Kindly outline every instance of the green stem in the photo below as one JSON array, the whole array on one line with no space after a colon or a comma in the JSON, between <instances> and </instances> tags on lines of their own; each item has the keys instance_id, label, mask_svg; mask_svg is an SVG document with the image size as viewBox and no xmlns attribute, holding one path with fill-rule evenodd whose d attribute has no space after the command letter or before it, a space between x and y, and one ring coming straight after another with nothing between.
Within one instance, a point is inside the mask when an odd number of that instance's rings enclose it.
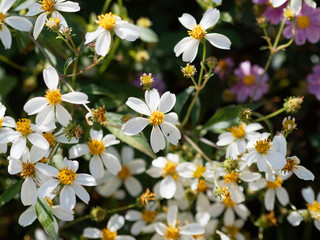
<instances>
[{"instance_id":1,"label":"green stem","mask_svg":"<svg viewBox=\"0 0 320 240\"><path fill-rule=\"evenodd\" d=\"M62 228L63 229L69 228L71 226L82 221L87 220L85 219L90 219L91 215L90 217L90 214L83 216L78 218L71 222L65 224Z\"/></svg>"},{"instance_id":2,"label":"green stem","mask_svg":"<svg viewBox=\"0 0 320 240\"><path fill-rule=\"evenodd\" d=\"M269 132L270 132L272 136L273 134L273 127L271 123L271 122L266 119L264 121L268 127L269 128ZM252 115L260 118L264 117L263 115L257 112L253 112Z\"/></svg>"},{"instance_id":3,"label":"green stem","mask_svg":"<svg viewBox=\"0 0 320 240\"><path fill-rule=\"evenodd\" d=\"M71 77L79 75L89 70L99 63L104 57L100 57L99 59L94 61L91 65L84 69L76 73L66 75L63 77Z\"/></svg>"},{"instance_id":4,"label":"green stem","mask_svg":"<svg viewBox=\"0 0 320 240\"><path fill-rule=\"evenodd\" d=\"M68 40L63 37L60 33L61 32L57 32L58 35L60 39L62 39L72 51L77 57L78 54L77 49L72 47Z\"/></svg>"},{"instance_id":5,"label":"green stem","mask_svg":"<svg viewBox=\"0 0 320 240\"><path fill-rule=\"evenodd\" d=\"M203 74L205 61L206 55L206 45L204 41L203 44L203 52L202 61L200 73L198 81L198 86L202 85L201 84Z\"/></svg>"},{"instance_id":6,"label":"green stem","mask_svg":"<svg viewBox=\"0 0 320 240\"><path fill-rule=\"evenodd\" d=\"M119 8L120 13L119 11L120 18L124 19L123 18L123 14L122 16L123 10L122 12L123 7L123 3L122 0L118 0Z\"/></svg>"},{"instance_id":7,"label":"green stem","mask_svg":"<svg viewBox=\"0 0 320 240\"><path fill-rule=\"evenodd\" d=\"M101 14L107 13L106 12L112 0L106 0L103 6Z\"/></svg>"},{"instance_id":8,"label":"green stem","mask_svg":"<svg viewBox=\"0 0 320 240\"><path fill-rule=\"evenodd\" d=\"M287 18L283 18L283 19L282 21L278 32L274 43L273 45L273 49L276 49L281 36L283 30L285 25L286 19Z\"/></svg>"},{"instance_id":9,"label":"green stem","mask_svg":"<svg viewBox=\"0 0 320 240\"><path fill-rule=\"evenodd\" d=\"M71 72L75 75L72 77L72 87L75 88L76 82L76 76L78 76L74 74L77 72L78 64L79 56L77 56L75 61L74 64L73 68L73 72Z\"/></svg>"},{"instance_id":10,"label":"green stem","mask_svg":"<svg viewBox=\"0 0 320 240\"><path fill-rule=\"evenodd\" d=\"M194 143L194 141L185 134L183 136L192 147L194 147L195 150L201 155L209 162L212 162L212 160L198 147L196 143Z\"/></svg>"},{"instance_id":11,"label":"green stem","mask_svg":"<svg viewBox=\"0 0 320 240\"><path fill-rule=\"evenodd\" d=\"M23 66L21 66L13 62L5 56L4 56L0 54L0 61L1 61L11 66L12 67L24 72L26 71L30 71L31 73L31 70Z\"/></svg>"},{"instance_id":12,"label":"green stem","mask_svg":"<svg viewBox=\"0 0 320 240\"><path fill-rule=\"evenodd\" d=\"M278 110L277 111L270 114L266 116L262 117L259 118L253 121L254 122L258 122L263 121L276 116L285 111L285 108L282 108Z\"/></svg>"},{"instance_id":13,"label":"green stem","mask_svg":"<svg viewBox=\"0 0 320 240\"><path fill-rule=\"evenodd\" d=\"M120 38L116 38L112 47L107 57L105 62L103 63L99 69L99 73L102 74L107 68L111 62L113 57L114 56L116 52L120 42Z\"/></svg>"},{"instance_id":14,"label":"green stem","mask_svg":"<svg viewBox=\"0 0 320 240\"><path fill-rule=\"evenodd\" d=\"M188 108L187 111L186 115L183 121L180 126L182 128L187 122L191 114L192 109L199 95L200 91L197 87L196 92L194 98L193 98L191 103Z\"/></svg>"},{"instance_id":15,"label":"green stem","mask_svg":"<svg viewBox=\"0 0 320 240\"><path fill-rule=\"evenodd\" d=\"M134 204L132 204L122 207L110 210L107 210L107 214L110 214L125 210L136 207L137 206L135 202Z\"/></svg>"}]
</instances>

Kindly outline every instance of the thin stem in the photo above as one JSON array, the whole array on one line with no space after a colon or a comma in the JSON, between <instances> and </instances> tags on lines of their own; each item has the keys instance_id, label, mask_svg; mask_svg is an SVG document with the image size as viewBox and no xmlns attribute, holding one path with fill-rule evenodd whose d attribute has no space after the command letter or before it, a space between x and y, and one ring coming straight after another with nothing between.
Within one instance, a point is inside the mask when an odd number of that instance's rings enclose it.
<instances>
[{"instance_id":1,"label":"thin stem","mask_svg":"<svg viewBox=\"0 0 320 240\"><path fill-rule=\"evenodd\" d=\"M110 51L106 59L106 60L99 69L99 72L100 74L104 72L107 68L111 62L112 59L116 52L120 42L120 38L116 38Z\"/></svg>"},{"instance_id":2,"label":"thin stem","mask_svg":"<svg viewBox=\"0 0 320 240\"><path fill-rule=\"evenodd\" d=\"M27 71L31 71L29 72L33 71L23 66L21 66L13 62L5 56L0 54L0 61L1 61L8 64L9 65L14 68L24 72Z\"/></svg>"},{"instance_id":3,"label":"thin stem","mask_svg":"<svg viewBox=\"0 0 320 240\"><path fill-rule=\"evenodd\" d=\"M99 63L104 57L100 57L99 59L94 61L91 65L80 71L76 73L64 75L64 77L72 77L77 76L89 70Z\"/></svg>"},{"instance_id":4,"label":"thin stem","mask_svg":"<svg viewBox=\"0 0 320 240\"><path fill-rule=\"evenodd\" d=\"M278 110L277 111L272 113L268 115L257 119L252 122L258 122L263 121L276 116L285 111L285 108L282 108Z\"/></svg>"},{"instance_id":5,"label":"thin stem","mask_svg":"<svg viewBox=\"0 0 320 240\"><path fill-rule=\"evenodd\" d=\"M65 224L62 228L63 229L69 228L71 226L82 221L87 220L85 219L90 219L91 215L89 214L78 218L71 222Z\"/></svg>"},{"instance_id":6,"label":"thin stem","mask_svg":"<svg viewBox=\"0 0 320 240\"><path fill-rule=\"evenodd\" d=\"M107 13L106 12L112 0L106 0L103 6L101 14Z\"/></svg>"},{"instance_id":7,"label":"thin stem","mask_svg":"<svg viewBox=\"0 0 320 240\"><path fill-rule=\"evenodd\" d=\"M122 207L110 210L107 211L107 214L111 214L114 213L128 209L133 208L137 206L135 202L134 204L132 204Z\"/></svg>"},{"instance_id":8,"label":"thin stem","mask_svg":"<svg viewBox=\"0 0 320 240\"><path fill-rule=\"evenodd\" d=\"M123 4L122 0L118 0L119 8L120 13L119 11L120 18L123 18L122 12L123 14L122 8L123 10Z\"/></svg>"},{"instance_id":9,"label":"thin stem","mask_svg":"<svg viewBox=\"0 0 320 240\"><path fill-rule=\"evenodd\" d=\"M194 79L193 75L192 77L190 77L195 87L197 87L198 86Z\"/></svg>"},{"instance_id":10,"label":"thin stem","mask_svg":"<svg viewBox=\"0 0 320 240\"><path fill-rule=\"evenodd\" d=\"M73 74L76 74L78 66L78 64L79 56L77 56L74 63L73 70ZM76 76L78 75L74 75L72 78L72 87L76 88L75 87L76 83Z\"/></svg>"},{"instance_id":11,"label":"thin stem","mask_svg":"<svg viewBox=\"0 0 320 240\"><path fill-rule=\"evenodd\" d=\"M191 114L192 109L199 95L200 91L197 87L196 92L194 98L193 98L191 103L188 108L187 111L186 115L183 121L180 126L182 128L187 122Z\"/></svg>"},{"instance_id":12,"label":"thin stem","mask_svg":"<svg viewBox=\"0 0 320 240\"><path fill-rule=\"evenodd\" d=\"M273 49L276 49L281 36L283 30L285 25L286 19L287 18L283 18L283 19L282 21L278 32L274 43L273 45Z\"/></svg>"},{"instance_id":13,"label":"thin stem","mask_svg":"<svg viewBox=\"0 0 320 240\"><path fill-rule=\"evenodd\" d=\"M60 33L61 32L57 32L58 35L60 39L62 39L72 51L77 57L78 54L77 49L70 45L69 41L63 37Z\"/></svg>"},{"instance_id":14,"label":"thin stem","mask_svg":"<svg viewBox=\"0 0 320 240\"><path fill-rule=\"evenodd\" d=\"M189 138L185 133L183 136L192 147L194 147L195 150L201 155L209 162L213 162L212 161L199 147L195 144L191 138Z\"/></svg>"},{"instance_id":15,"label":"thin stem","mask_svg":"<svg viewBox=\"0 0 320 240\"><path fill-rule=\"evenodd\" d=\"M204 69L204 67L203 67L205 63L206 53L206 45L204 41L203 43L203 50L202 61L201 68L198 81L198 84L200 87L201 83Z\"/></svg>"}]
</instances>

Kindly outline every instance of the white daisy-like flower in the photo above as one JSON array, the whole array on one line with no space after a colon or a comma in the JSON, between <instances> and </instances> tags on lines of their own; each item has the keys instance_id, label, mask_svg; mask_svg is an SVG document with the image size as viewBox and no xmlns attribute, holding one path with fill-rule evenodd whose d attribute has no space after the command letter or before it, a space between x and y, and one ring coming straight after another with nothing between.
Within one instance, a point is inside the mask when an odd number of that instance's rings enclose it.
<instances>
[{"instance_id":1,"label":"white daisy-like flower","mask_svg":"<svg viewBox=\"0 0 320 240\"><path fill-rule=\"evenodd\" d=\"M177 57L182 54L182 60L185 62L192 62L195 58L197 54L199 45L202 40L205 39L207 40L214 46L221 49L230 49L231 42L229 38L221 34L215 33L207 33L206 30L210 28L216 24L219 20L220 14L219 10L215 9L210 9L205 12L199 24L197 24L195 18L189 14L185 13L179 19L180 23L185 27L191 31L188 31L189 37L185 37L179 42L178 42L174 48L174 51Z\"/></svg>"},{"instance_id":2,"label":"white daisy-like flower","mask_svg":"<svg viewBox=\"0 0 320 240\"><path fill-rule=\"evenodd\" d=\"M314 176L313 173L304 167L300 165L300 160L298 157L294 156L292 157L287 157L286 160L287 162L285 166L283 167L282 172L283 170L285 174L290 174L294 173L298 178L305 180L314 180Z\"/></svg>"},{"instance_id":3,"label":"white daisy-like flower","mask_svg":"<svg viewBox=\"0 0 320 240\"><path fill-rule=\"evenodd\" d=\"M275 199L277 197L278 200L282 206L286 206L289 202L289 197L288 193L286 189L282 187L283 181L286 178L284 178L279 175L277 175L275 181L270 181L266 180L266 184L267 190L265 194L264 201L265 206L266 210L271 211L275 210L274 209Z\"/></svg>"},{"instance_id":4,"label":"white daisy-like flower","mask_svg":"<svg viewBox=\"0 0 320 240\"><path fill-rule=\"evenodd\" d=\"M90 136L88 144L78 144L69 149L69 158L72 159L79 157L85 154L89 153L93 156L90 161L89 166L90 173L97 179L103 178L104 170L103 164L113 175L117 175L121 168L121 164L118 158L112 154L108 151L107 147L120 143L120 141L116 139L115 135L109 134L103 137L103 131L101 130L97 131L93 129L90 129Z\"/></svg>"},{"instance_id":5,"label":"white daisy-like flower","mask_svg":"<svg viewBox=\"0 0 320 240\"><path fill-rule=\"evenodd\" d=\"M36 97L29 100L24 106L24 110L30 115L37 114L36 119L36 124L39 125L50 126L54 125L55 121L55 116L59 123L63 126L67 126L69 122L72 118L70 114L61 104L62 101L74 104L88 104L88 97L86 94L79 92L72 92L62 95L60 89L58 88L59 82L59 77L57 71L51 66L47 67L49 68L43 70L43 75L44 81L48 89L44 97Z\"/></svg>"},{"instance_id":6,"label":"white daisy-like flower","mask_svg":"<svg viewBox=\"0 0 320 240\"><path fill-rule=\"evenodd\" d=\"M307 203L307 209L309 212L313 220L315 226L320 232L320 193L317 194L317 198L315 198L315 194L312 188L311 187L307 187L307 188L302 189L302 195L305 200Z\"/></svg>"},{"instance_id":7,"label":"white daisy-like flower","mask_svg":"<svg viewBox=\"0 0 320 240\"><path fill-rule=\"evenodd\" d=\"M62 207L68 210L72 210L76 203L76 199L75 195L77 195L81 200L87 204L90 200L90 196L86 190L81 185L90 186L95 186L96 184L95 178L88 174L79 174L75 172L78 170L79 164L77 161L71 161L66 158L62 162L64 168L57 169L51 166L44 164L41 165L40 170L46 174L54 178L50 180L45 182L38 190L38 194L39 198L44 198L48 196L59 186L61 189L59 199Z\"/></svg>"},{"instance_id":8,"label":"white daisy-like flower","mask_svg":"<svg viewBox=\"0 0 320 240\"><path fill-rule=\"evenodd\" d=\"M242 123L238 126L234 126L230 128L226 129L230 132L223 133L219 135L218 139L217 146L224 146L228 145L226 152L226 158L230 157L234 159L236 159L238 155L242 154L246 152L246 147L247 143L246 140L250 140L258 134L256 131L262 129L263 127L262 125L258 123L254 123L246 125L245 123Z\"/></svg>"},{"instance_id":9,"label":"white daisy-like flower","mask_svg":"<svg viewBox=\"0 0 320 240\"><path fill-rule=\"evenodd\" d=\"M150 91L145 91L145 98L146 104L141 100L137 98L131 97L127 100L126 104L132 109L141 114L148 116L148 118L138 117L131 119L125 123L122 127L123 132L127 135L134 135L140 132L149 124L153 126L150 137L150 140L152 149L155 153L165 148L165 140L163 134L172 144L177 145L178 141L181 137L181 133L174 125L179 125L178 118L177 114L173 112L167 113L174 107L176 100L175 95L169 92L166 92L160 97L158 92L155 88Z\"/></svg>"},{"instance_id":10,"label":"white daisy-like flower","mask_svg":"<svg viewBox=\"0 0 320 240\"><path fill-rule=\"evenodd\" d=\"M30 31L32 27L32 23L26 18L19 16L9 16L8 11L16 1L17 0L2 0L0 4L0 38L3 44L5 49L10 49L12 42L12 37L10 31L7 26L8 25L11 27L20 31L28 32Z\"/></svg>"},{"instance_id":11,"label":"white daisy-like flower","mask_svg":"<svg viewBox=\"0 0 320 240\"><path fill-rule=\"evenodd\" d=\"M166 158L162 157L157 158L152 161L152 166L147 172L151 177L155 178L164 177L160 182L159 190L160 196L167 199L171 199L174 195L178 199L182 197L184 192L182 184L179 180L179 176L177 170L178 165L179 166L179 155L169 153Z\"/></svg>"},{"instance_id":12,"label":"white daisy-like flower","mask_svg":"<svg viewBox=\"0 0 320 240\"><path fill-rule=\"evenodd\" d=\"M14 131L10 128L14 128L15 126L15 121L12 117L8 116L5 116L6 108L0 101L0 135L4 134L5 132ZM0 143L0 153L6 153L7 151L7 143Z\"/></svg>"},{"instance_id":13,"label":"white daisy-like flower","mask_svg":"<svg viewBox=\"0 0 320 240\"><path fill-rule=\"evenodd\" d=\"M245 240L246 238L240 231L244 225L245 223L245 221L241 219L236 219L238 220L235 220L234 224L222 227L222 231L223 231L228 235L225 237L231 237L229 238L225 238L221 237L222 240L228 239L237 240ZM221 236L220 233L219 235Z\"/></svg>"},{"instance_id":14,"label":"white daisy-like flower","mask_svg":"<svg viewBox=\"0 0 320 240\"><path fill-rule=\"evenodd\" d=\"M28 140L35 146L39 148L44 150L48 150L49 148L49 144L47 140L41 135L43 134L38 133L39 129L39 127L31 123L31 119L23 118L18 120L19 121L15 123L16 131L10 131L6 132L1 135L0 136L0 144L5 144L9 142L12 142L12 146L10 150L10 155L12 158L19 159L22 155L25 149Z\"/></svg>"},{"instance_id":15,"label":"white daisy-like flower","mask_svg":"<svg viewBox=\"0 0 320 240\"><path fill-rule=\"evenodd\" d=\"M95 40L96 40L95 49L96 53L101 56L105 56L109 51L112 40L112 36L113 32L119 37L126 40L131 42L136 40L140 36L140 32L138 27L123 20L117 15L110 12L102 15L98 15L98 20L95 22L100 25L97 30L93 32L86 33L85 38L86 40L84 44L87 44Z\"/></svg>"},{"instance_id":16,"label":"white daisy-like flower","mask_svg":"<svg viewBox=\"0 0 320 240\"><path fill-rule=\"evenodd\" d=\"M155 229L157 233L165 239L175 240L184 239L192 239L191 236L204 234L205 230L204 229L200 224L196 223L190 223L180 227L178 224L177 218L178 212L178 208L176 205L172 205L168 207L167 218L167 224L169 225L162 224L164 223L159 222L155 224Z\"/></svg>"},{"instance_id":17,"label":"white daisy-like flower","mask_svg":"<svg viewBox=\"0 0 320 240\"><path fill-rule=\"evenodd\" d=\"M48 20L48 16L59 19L62 26L67 26L66 20L65 19L59 12L59 11L66 12L76 12L80 10L80 7L78 3L70 1L62 0L41 0L37 3L34 3L29 6L26 16L34 16L39 14L39 15L36 20L34 28L33 33L34 38L37 39L45 24Z\"/></svg>"},{"instance_id":18,"label":"white daisy-like flower","mask_svg":"<svg viewBox=\"0 0 320 240\"><path fill-rule=\"evenodd\" d=\"M135 240L135 238L131 236L125 235L118 235L118 230L124 226L125 221L124 217L117 214L114 214L109 220L107 224L106 228L105 228L101 230L97 228L89 227L85 228L83 234L83 236L87 238L107 240Z\"/></svg>"},{"instance_id":19,"label":"white daisy-like flower","mask_svg":"<svg viewBox=\"0 0 320 240\"><path fill-rule=\"evenodd\" d=\"M29 152L29 148L25 148L24 152L21 159L16 159L9 156L8 159L9 159L8 172L12 175L20 173L21 176L25 179L22 185L21 190L21 198L22 204L26 206L30 205L34 206L37 201L37 189L35 181L40 182L42 178L43 172L42 174L39 165L39 160L45 155L45 151L37 148L33 146Z\"/></svg>"},{"instance_id":20,"label":"white daisy-like flower","mask_svg":"<svg viewBox=\"0 0 320 240\"><path fill-rule=\"evenodd\" d=\"M266 172L271 166L279 170L283 169L287 162L285 158L286 154L286 140L282 134L275 136L272 142L268 138L270 134L268 133L263 133L257 137L253 140L249 141L248 146L247 144L248 153L243 155L243 160L245 160L249 166L256 161L259 171Z\"/></svg>"}]
</instances>

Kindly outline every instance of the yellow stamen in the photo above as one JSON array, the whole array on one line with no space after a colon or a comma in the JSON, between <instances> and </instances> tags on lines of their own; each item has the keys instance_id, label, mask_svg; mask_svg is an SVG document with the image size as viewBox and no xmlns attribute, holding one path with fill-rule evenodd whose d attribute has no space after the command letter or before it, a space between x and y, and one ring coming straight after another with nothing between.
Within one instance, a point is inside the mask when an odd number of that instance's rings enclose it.
<instances>
[{"instance_id":1,"label":"yellow stamen","mask_svg":"<svg viewBox=\"0 0 320 240\"><path fill-rule=\"evenodd\" d=\"M229 183L235 183L240 182L239 178L239 174L237 172L233 171L231 171L231 172L224 175L223 177L224 181L226 184Z\"/></svg>"},{"instance_id":2,"label":"yellow stamen","mask_svg":"<svg viewBox=\"0 0 320 240\"><path fill-rule=\"evenodd\" d=\"M43 136L48 142L51 147L55 146L55 138L53 134L54 133L49 132L47 133L43 133Z\"/></svg>"},{"instance_id":3,"label":"yellow stamen","mask_svg":"<svg viewBox=\"0 0 320 240\"><path fill-rule=\"evenodd\" d=\"M25 178L30 177L34 177L35 175L35 163L29 162L25 162L27 163L22 162L22 167L21 176Z\"/></svg>"},{"instance_id":4,"label":"yellow stamen","mask_svg":"<svg viewBox=\"0 0 320 240\"><path fill-rule=\"evenodd\" d=\"M124 180L129 177L131 176L129 168L125 166L122 166L122 169L117 173L119 174L117 174L120 179Z\"/></svg>"},{"instance_id":5,"label":"yellow stamen","mask_svg":"<svg viewBox=\"0 0 320 240\"><path fill-rule=\"evenodd\" d=\"M293 157L294 158L287 158L287 162L285 166L284 166L282 170L286 171L287 172L291 172L295 169L297 169L296 165L298 165L298 164L297 160Z\"/></svg>"},{"instance_id":6,"label":"yellow stamen","mask_svg":"<svg viewBox=\"0 0 320 240\"><path fill-rule=\"evenodd\" d=\"M45 98L48 100L49 104L53 106L60 103L61 101L61 94L59 89L51 90L48 89L46 92Z\"/></svg>"},{"instance_id":7,"label":"yellow stamen","mask_svg":"<svg viewBox=\"0 0 320 240\"><path fill-rule=\"evenodd\" d=\"M0 130L2 128L2 124L3 118L0 118Z\"/></svg>"},{"instance_id":8,"label":"yellow stamen","mask_svg":"<svg viewBox=\"0 0 320 240\"><path fill-rule=\"evenodd\" d=\"M53 201L48 197L45 198L51 208L53 207Z\"/></svg>"},{"instance_id":9,"label":"yellow stamen","mask_svg":"<svg viewBox=\"0 0 320 240\"><path fill-rule=\"evenodd\" d=\"M297 20L297 24L299 28L304 29L308 28L310 25L310 21L309 17L305 15L302 15L298 17Z\"/></svg>"},{"instance_id":10,"label":"yellow stamen","mask_svg":"<svg viewBox=\"0 0 320 240\"><path fill-rule=\"evenodd\" d=\"M206 169L204 166L198 165L196 169L193 173L193 177L199 178L202 177L202 176Z\"/></svg>"},{"instance_id":11,"label":"yellow stamen","mask_svg":"<svg viewBox=\"0 0 320 240\"><path fill-rule=\"evenodd\" d=\"M74 169L69 169L67 166L66 168L60 169L60 170L57 176L59 178L61 183L65 185L69 185L73 183L73 181L77 179L77 174Z\"/></svg>"},{"instance_id":12,"label":"yellow stamen","mask_svg":"<svg viewBox=\"0 0 320 240\"><path fill-rule=\"evenodd\" d=\"M144 221L148 224L154 221L155 218L157 214L157 211L155 211L143 210L141 214Z\"/></svg>"},{"instance_id":13,"label":"yellow stamen","mask_svg":"<svg viewBox=\"0 0 320 240\"><path fill-rule=\"evenodd\" d=\"M187 64L186 67L182 68L181 70L185 77L193 77L195 75L196 71L196 69L193 65Z\"/></svg>"},{"instance_id":14,"label":"yellow stamen","mask_svg":"<svg viewBox=\"0 0 320 240\"><path fill-rule=\"evenodd\" d=\"M237 238L236 237L237 234L240 230L240 228L239 228L234 225L228 225L230 226L225 226L226 230L226 233L231 236L231 238L232 240Z\"/></svg>"},{"instance_id":15,"label":"yellow stamen","mask_svg":"<svg viewBox=\"0 0 320 240\"><path fill-rule=\"evenodd\" d=\"M107 31L111 30L115 27L117 15L114 14L110 12L102 15L100 15L98 16L98 20L97 22L99 25L101 27L107 30Z\"/></svg>"},{"instance_id":16,"label":"yellow stamen","mask_svg":"<svg viewBox=\"0 0 320 240\"><path fill-rule=\"evenodd\" d=\"M203 180L199 180L197 188L197 192L200 192L198 193L203 192L208 190L208 188L206 182Z\"/></svg>"},{"instance_id":17,"label":"yellow stamen","mask_svg":"<svg viewBox=\"0 0 320 240\"><path fill-rule=\"evenodd\" d=\"M50 0L43 0L38 2L40 3L42 9L48 14L51 14L55 9L54 7L56 3L56 1Z\"/></svg>"},{"instance_id":18,"label":"yellow stamen","mask_svg":"<svg viewBox=\"0 0 320 240\"><path fill-rule=\"evenodd\" d=\"M278 175L277 174L276 180L274 182L268 181L267 182L267 188L273 189L280 188L283 182L282 178Z\"/></svg>"},{"instance_id":19,"label":"yellow stamen","mask_svg":"<svg viewBox=\"0 0 320 240\"><path fill-rule=\"evenodd\" d=\"M223 202L224 203L226 207L230 208L235 206L237 204L230 198L232 197L228 197L224 199Z\"/></svg>"},{"instance_id":20,"label":"yellow stamen","mask_svg":"<svg viewBox=\"0 0 320 240\"><path fill-rule=\"evenodd\" d=\"M147 205L148 207L148 202L151 201L155 200L155 198L156 194L151 192L150 192L149 188L147 188L145 193L141 194L140 198L142 205Z\"/></svg>"},{"instance_id":21,"label":"yellow stamen","mask_svg":"<svg viewBox=\"0 0 320 240\"><path fill-rule=\"evenodd\" d=\"M89 137L89 143L88 141L89 149L90 153L93 155L101 155L106 149L102 140L101 141L97 140L91 140Z\"/></svg>"},{"instance_id":22,"label":"yellow stamen","mask_svg":"<svg viewBox=\"0 0 320 240\"><path fill-rule=\"evenodd\" d=\"M271 140L270 140L264 139L266 140L260 140L256 141L255 148L258 153L266 155L270 149L271 147L271 143L270 145Z\"/></svg>"},{"instance_id":23,"label":"yellow stamen","mask_svg":"<svg viewBox=\"0 0 320 240\"><path fill-rule=\"evenodd\" d=\"M1 11L0 13L0 22L3 21L4 21L5 17L5 13L4 15Z\"/></svg>"},{"instance_id":24,"label":"yellow stamen","mask_svg":"<svg viewBox=\"0 0 320 240\"><path fill-rule=\"evenodd\" d=\"M176 163L175 163L171 161L167 161L167 162L164 168L163 169L164 173L164 177L168 175L172 175L174 179L178 179L178 175L176 171Z\"/></svg>"},{"instance_id":25,"label":"yellow stamen","mask_svg":"<svg viewBox=\"0 0 320 240\"><path fill-rule=\"evenodd\" d=\"M314 202L311 204L306 203L308 204L306 204L309 212L310 212L312 218L315 219L316 219L320 221L320 203L316 201L312 201Z\"/></svg>"},{"instance_id":26,"label":"yellow stamen","mask_svg":"<svg viewBox=\"0 0 320 240\"><path fill-rule=\"evenodd\" d=\"M192 28L192 31L188 31L189 36L195 39L200 40L206 36L206 31L199 25L194 25L190 28Z\"/></svg>"},{"instance_id":27,"label":"yellow stamen","mask_svg":"<svg viewBox=\"0 0 320 240\"><path fill-rule=\"evenodd\" d=\"M112 232L109 228L104 228L102 231L102 235L103 235L102 239L105 240L115 240L117 236L117 231Z\"/></svg>"},{"instance_id":28,"label":"yellow stamen","mask_svg":"<svg viewBox=\"0 0 320 240\"><path fill-rule=\"evenodd\" d=\"M247 86L252 86L255 82L255 76L253 74L249 74L249 75L244 76L243 80L244 84L249 85Z\"/></svg>"},{"instance_id":29,"label":"yellow stamen","mask_svg":"<svg viewBox=\"0 0 320 240\"><path fill-rule=\"evenodd\" d=\"M168 227L165 231L164 239L176 240L178 239L180 235L179 233L179 229L177 227L173 227L170 223Z\"/></svg>"},{"instance_id":30,"label":"yellow stamen","mask_svg":"<svg viewBox=\"0 0 320 240\"><path fill-rule=\"evenodd\" d=\"M31 124L31 120L26 118L22 118L21 120L20 118L16 124L16 130L21 133L21 134L25 136L31 133L32 133Z\"/></svg>"},{"instance_id":31,"label":"yellow stamen","mask_svg":"<svg viewBox=\"0 0 320 240\"><path fill-rule=\"evenodd\" d=\"M246 124L242 123L238 126L234 126L230 128L226 129L229 131L230 131L233 136L234 137L238 139L239 138L240 138L244 137L246 132L245 131L245 125Z\"/></svg>"},{"instance_id":32,"label":"yellow stamen","mask_svg":"<svg viewBox=\"0 0 320 240\"><path fill-rule=\"evenodd\" d=\"M153 112L152 113L149 119L150 123L154 125L158 125L162 123L163 122L165 117L164 113L157 110Z\"/></svg>"},{"instance_id":33,"label":"yellow stamen","mask_svg":"<svg viewBox=\"0 0 320 240\"><path fill-rule=\"evenodd\" d=\"M56 18L49 18L46 23L46 26L51 29L54 29L59 27L60 23L60 19Z\"/></svg>"},{"instance_id":34,"label":"yellow stamen","mask_svg":"<svg viewBox=\"0 0 320 240\"><path fill-rule=\"evenodd\" d=\"M145 72L140 78L140 85L147 86L151 85L154 81L154 80L151 73L148 74L148 76Z\"/></svg>"}]
</instances>

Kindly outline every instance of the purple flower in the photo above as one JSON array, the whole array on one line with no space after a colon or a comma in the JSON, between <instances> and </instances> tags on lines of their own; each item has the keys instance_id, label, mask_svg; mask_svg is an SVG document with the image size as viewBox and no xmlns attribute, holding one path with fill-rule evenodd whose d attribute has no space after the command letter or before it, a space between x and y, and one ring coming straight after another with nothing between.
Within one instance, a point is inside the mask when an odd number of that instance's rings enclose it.
<instances>
[{"instance_id":1,"label":"purple flower","mask_svg":"<svg viewBox=\"0 0 320 240\"><path fill-rule=\"evenodd\" d=\"M304 45L307 39L310 43L316 43L319 41L320 37L320 9L318 8L313 8L304 3L300 12L297 16L295 22L295 43L298 45ZM289 40L292 36L292 32L293 24L289 22L288 20L287 25L284 29L283 34Z\"/></svg>"},{"instance_id":2,"label":"purple flower","mask_svg":"<svg viewBox=\"0 0 320 240\"><path fill-rule=\"evenodd\" d=\"M283 4L283 5L277 8L275 8L273 7L268 5L265 9L262 15L267 18L270 22L270 23L274 25L278 25L283 19L283 10L286 6L286 4Z\"/></svg>"},{"instance_id":3,"label":"purple flower","mask_svg":"<svg viewBox=\"0 0 320 240\"><path fill-rule=\"evenodd\" d=\"M264 70L260 66L256 65L251 66L251 65L250 61L241 62L239 66L234 72L238 79L238 83L237 83L233 86L232 86L230 90L235 94L238 102L245 102L248 97L252 97L254 90L256 87L261 75L263 74ZM268 78L269 78L267 74L265 74L263 78L262 78L259 86L253 99L255 101L259 100L262 96L264 94L268 91L269 87L267 83Z\"/></svg>"},{"instance_id":4,"label":"purple flower","mask_svg":"<svg viewBox=\"0 0 320 240\"><path fill-rule=\"evenodd\" d=\"M228 74L232 72L233 69L235 64L234 63L233 59L230 57L229 57L219 60L217 65L214 70L215 73L218 74L219 78L222 80L224 80L227 76Z\"/></svg>"},{"instance_id":5,"label":"purple flower","mask_svg":"<svg viewBox=\"0 0 320 240\"><path fill-rule=\"evenodd\" d=\"M308 89L309 93L314 94L319 101L320 101L320 64L313 66L312 70L313 72L307 76L307 80L309 84L308 87Z\"/></svg>"}]
</instances>

